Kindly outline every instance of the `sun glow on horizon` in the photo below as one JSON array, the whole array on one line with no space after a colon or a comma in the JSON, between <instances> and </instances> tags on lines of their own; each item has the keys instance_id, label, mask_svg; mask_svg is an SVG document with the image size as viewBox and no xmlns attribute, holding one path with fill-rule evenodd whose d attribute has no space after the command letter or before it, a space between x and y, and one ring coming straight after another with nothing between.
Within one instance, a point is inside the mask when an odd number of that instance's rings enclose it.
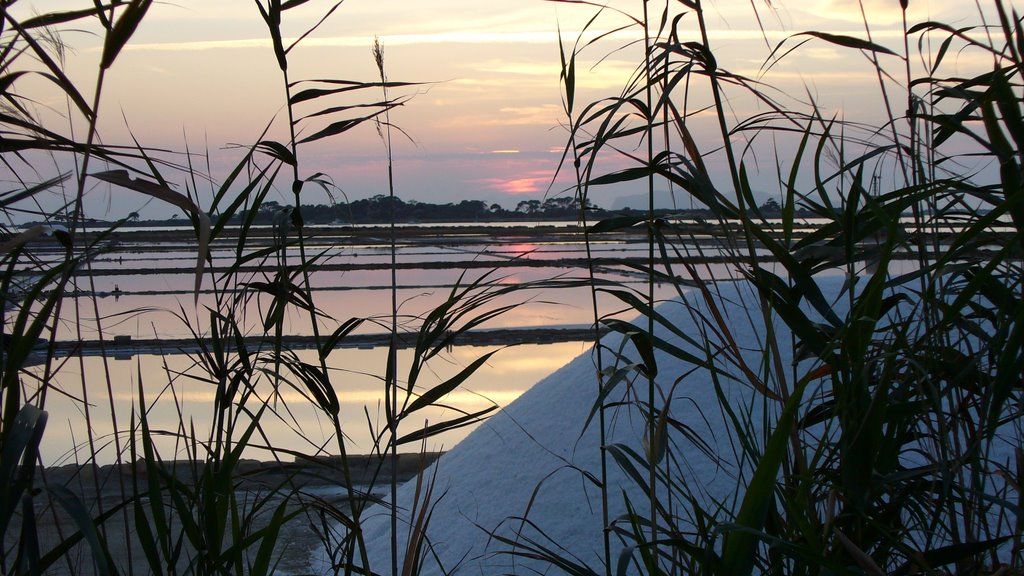
<instances>
[{"instance_id":1,"label":"sun glow on horizon","mask_svg":"<svg viewBox=\"0 0 1024 576\"><path fill-rule=\"evenodd\" d=\"M542 193L547 187L551 180L553 175L553 171L539 176L528 176L520 178L506 179L495 178L491 179L486 179L485 182L489 187L509 195L534 195Z\"/></svg>"},{"instance_id":2,"label":"sun glow on horizon","mask_svg":"<svg viewBox=\"0 0 1024 576\"><path fill-rule=\"evenodd\" d=\"M319 2L296 4L281 21L285 49L302 40L288 55L291 82L322 78L368 83L364 89L301 102L304 115L349 106L348 117L357 116L362 104L380 99L370 48L376 35L384 46L390 81L423 83L404 93L412 98L392 111L390 121L410 137L395 143L403 198L437 202L478 196L488 202L517 202L527 195L543 196L567 147L566 99L559 51L575 48L575 116L638 79L643 31L611 8L596 16L591 6L561 7L542 1L493 0L485 5L467 0L346 2L309 36L302 37L321 17ZM282 86L270 39L258 11L247 0L179 0L174 4L156 3L124 50L104 85L104 107L126 113L100 113L104 137L119 144L131 141L125 125L146 127L138 133L143 144L172 150L186 134L206 133L213 167L231 164L238 153L227 144L247 141L265 125L274 140L287 140ZM785 99L810 94L826 109L871 113L878 105L865 94L878 80L864 54L803 33L812 30L870 40L899 52L903 28L896 0L864 0L870 30L865 30L858 4L835 0L810 0L802 5L762 10L760 23L744 3L719 7L710 17L708 38L719 65L731 73L771 86ZM303 170L326 173L354 199L386 192L387 182L378 134L370 124L303 147ZM69 35L69 68L77 75L94 67L102 49L102 34L89 28L84 34ZM974 17L951 4L919 0L910 3L910 23L924 20L967 21ZM696 143L716 142L705 95L696 89L686 118ZM45 11L89 0L27 0L11 10ZM730 105L742 115L759 111L739 90L730 93ZM306 120L301 127L308 135L341 118L326 114ZM946 56L967 67L985 55L966 51ZM616 187L598 191L604 205L632 191ZM143 208L145 217L167 217L155 206L124 208L126 214ZM41 93L37 100L58 111L64 102ZM676 31L688 42L696 37L684 20ZM318 192L309 187L309 202L319 203ZM783 60L769 62L773 47ZM600 168L614 169L614 156Z\"/></svg>"}]
</instances>

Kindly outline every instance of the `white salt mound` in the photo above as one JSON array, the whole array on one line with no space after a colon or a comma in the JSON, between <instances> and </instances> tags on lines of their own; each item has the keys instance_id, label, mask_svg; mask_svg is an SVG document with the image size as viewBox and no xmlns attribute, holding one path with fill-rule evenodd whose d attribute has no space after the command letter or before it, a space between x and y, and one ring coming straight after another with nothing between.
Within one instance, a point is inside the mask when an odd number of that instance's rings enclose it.
<instances>
[{"instance_id":1,"label":"white salt mound","mask_svg":"<svg viewBox=\"0 0 1024 576\"><path fill-rule=\"evenodd\" d=\"M584 429L597 397L595 360L592 352L583 354L545 378L463 440L437 462L435 496L444 495L436 502L427 532L433 550L424 563L422 574L472 574L529 573L529 566L542 572L550 566L505 554L511 547L490 537L488 531L514 540L517 533L563 555L572 554L580 563L599 569L603 558L602 521L600 491L590 478L600 478L599 432L596 418ZM708 374L663 353L656 354L660 394L672 394L671 415L693 429L725 462L714 462L676 434L673 447L689 468L684 474L692 486L701 486L709 498L732 498L737 486L733 449L721 432L724 420ZM728 317L733 337L740 348L751 351L751 360L758 355L759 314L748 314L738 302L740 287L724 284L718 304ZM646 423L635 403L608 412L607 444L623 444L643 455ZM364 530L371 566L377 572L390 572L390 522L387 508L380 506L366 512ZM610 458L608 470L611 519L625 514L624 493L641 509L646 510L646 497ZM701 342L718 338L702 334L687 307L675 301L660 305L659 312L684 333ZM399 488L398 501L403 513L399 530L399 548L405 550L416 481L412 481ZM753 396L737 383L726 383L727 390L737 403ZM647 380L640 378L635 381L634 398L647 399ZM660 327L656 334L694 353L679 338ZM627 388L623 382L610 398L623 399ZM605 344L616 348L618 336L608 336ZM746 290L741 298L748 303L757 300ZM623 546L613 539L614 559ZM532 528L517 520L525 517L537 528ZM623 351L635 357L635 350L628 344ZM611 354L604 354L605 365L612 363ZM436 470L428 469L426 477L431 478ZM682 379L672 391L672 384L682 375Z\"/></svg>"},{"instance_id":2,"label":"white salt mound","mask_svg":"<svg viewBox=\"0 0 1024 576\"><path fill-rule=\"evenodd\" d=\"M596 420L584 427L597 398L595 360L592 352L579 357L541 381L451 449L436 464L435 505L427 532L432 549L420 573L471 575L555 573L549 564L507 554L511 546L492 537L490 533L528 545L540 545L603 574L601 495L591 478L600 477L599 431ZM715 462L678 433L673 433L670 449L685 468L680 474L689 487L733 510L738 508L746 475L736 468L736 448L731 444L720 401L709 374L660 351L656 354L660 408L670 397L672 418L685 424L719 456ZM749 306L758 301L745 285L721 285L715 300L745 358L756 370L763 339L759 311ZM608 413L606 444L621 444L643 455L646 424L636 402L627 402ZM390 572L390 523L387 508L380 506L366 512L364 530L372 569L380 574ZM626 513L624 500L629 497L640 514L647 514L647 500L642 490L609 457L608 472L611 520ZM673 326L696 342L719 346L722 335L708 334L687 306L674 300L657 308ZM760 400L742 384L726 380L721 382L729 407L760 419ZM405 550L416 481L412 481L399 488L398 502L402 512L399 534L399 550ZM647 379L637 377L630 397L623 382L607 400L647 400ZM660 326L656 335L700 357L704 354ZM823 294L838 294L842 276L818 280ZM708 309L692 291L688 304L703 315ZM613 538L613 563L623 549L623 543ZM619 335L604 339L605 346L617 348ZM631 358L638 356L631 345L622 348ZM607 366L614 361L607 352L602 360ZM778 342L789 342L787 334L779 334ZM835 312L842 316L842 303L837 303ZM717 358L732 373L726 358ZM788 352L781 361L789 365Z\"/></svg>"}]
</instances>

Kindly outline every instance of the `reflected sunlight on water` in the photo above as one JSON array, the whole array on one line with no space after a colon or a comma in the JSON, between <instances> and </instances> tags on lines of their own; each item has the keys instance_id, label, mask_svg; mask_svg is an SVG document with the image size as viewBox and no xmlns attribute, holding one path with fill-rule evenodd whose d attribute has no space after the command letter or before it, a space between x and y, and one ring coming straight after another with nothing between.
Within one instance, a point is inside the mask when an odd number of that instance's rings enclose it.
<instances>
[{"instance_id":1,"label":"reflected sunlight on water","mask_svg":"<svg viewBox=\"0 0 1024 576\"><path fill-rule=\"evenodd\" d=\"M210 309L232 315L246 337L260 338L273 299L267 293L243 292L249 282L269 284L282 260L294 266L300 259L293 247L256 258L228 285L221 274L238 257L224 244L211 249L213 261L196 304L193 291L193 252L186 239L168 238L166 242L125 242L99 260L90 277L78 277L57 332L59 343L85 342L88 350L108 349L114 339L171 341L209 339ZM477 328L486 330L585 327L593 325L591 288L579 282L587 277L585 245L576 236L565 234L467 235L456 238L428 232L400 246L397 274L400 331L411 339L429 313L446 302L457 283L465 286L485 277L496 289L519 288L476 306L473 315L509 308ZM158 343L126 361L93 356L57 358L63 365L51 381L44 405L50 416L43 460L50 465L74 460L75 447L90 446L103 462L129 458L126 432L139 415L140 379L152 428L162 430L158 443L164 459L187 457L183 439L188 428L210 434L215 388L199 360ZM315 240L322 256L311 269L312 298L321 314L320 335L329 334L351 317L367 318L355 334L382 334L390 324L390 256L384 239L364 237L344 243L330 235ZM582 342L515 345L496 353L472 378L432 407L420 410L401 423L400 435L494 405L505 406L538 381L590 347ZM331 383L338 397L342 427L350 453L370 453L386 421L383 377L388 359L385 348L337 347L328 356ZM258 437L270 446L307 453L338 452L333 425L316 406L302 381L271 381L272 363L267 363L245 408L255 412L264 401L268 407L260 419ZM646 244L642 236L609 237L592 244L597 278L646 293L645 276L634 267L645 263ZM456 341L454 348L432 360L413 389L415 395L450 378L495 347L473 346L471 333ZM282 324L285 336L310 336L313 332L308 312L295 305L286 306ZM736 278L734 266L705 260L695 266L702 279ZM598 292L599 309L628 317L634 314L609 292ZM465 427L433 438L428 450L452 446L473 428ZM399 385L406 388L412 350L399 351ZM656 300L676 297L674 284L655 285ZM272 456L266 448L252 447L245 456L264 460ZM318 365L315 350L297 351L300 361ZM251 416L240 410L240 426ZM238 296L233 312L226 303ZM555 288L552 279L567 282Z\"/></svg>"},{"instance_id":2,"label":"reflected sunlight on water","mask_svg":"<svg viewBox=\"0 0 1024 576\"><path fill-rule=\"evenodd\" d=\"M114 421L124 431L138 413L140 373L151 427L169 433L158 438L157 444L164 459L185 458L183 443L173 435L183 423L198 430L210 430L215 389L190 356L182 354L138 355L129 361L108 361L112 395L104 383L104 360L98 357L73 358L58 375L47 395L46 406L50 416L42 457L45 465L73 463L75 446L86 447L90 441L99 451L102 464L115 461ZM500 351L460 389L442 399L443 408L426 408L401 425L400 434L411 432L424 424L458 416L458 410L477 411L493 404L504 407L543 377L585 351L589 346L579 342L512 346ZM372 451L373 430L384 428L384 386L378 374L384 374L387 353L385 348L359 349L337 349L328 357L332 383L340 400L343 431L349 439L346 447L354 454ZM312 452L325 445L327 453L338 452L329 420L311 403L305 390L283 382L275 388L268 379L257 384L256 396L248 404L258 408L258 399L268 400L270 409L260 421L261 432L273 447ZM450 378L471 362L497 347L456 347L431 363L416 391ZM428 448L436 451L451 447L474 428L466 427L433 438ZM412 357L409 349L399 353L399 374L406 374ZM269 452L252 447L244 456L268 460ZM315 362L315 351L298 352L302 361ZM78 399L88 399L91 428L86 425L86 412ZM127 434L121 433L118 438L127 460ZM90 376L83 390L82 372ZM419 450L418 443L406 449Z\"/></svg>"}]
</instances>

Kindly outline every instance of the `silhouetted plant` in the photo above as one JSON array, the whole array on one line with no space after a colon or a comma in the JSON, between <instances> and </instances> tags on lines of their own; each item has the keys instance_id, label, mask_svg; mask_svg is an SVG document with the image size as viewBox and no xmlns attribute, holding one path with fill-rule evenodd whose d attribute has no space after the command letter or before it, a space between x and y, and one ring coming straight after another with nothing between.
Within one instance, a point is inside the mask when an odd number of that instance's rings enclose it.
<instances>
[{"instance_id":1,"label":"silhouetted plant","mask_svg":"<svg viewBox=\"0 0 1024 576\"><path fill-rule=\"evenodd\" d=\"M624 349L606 336L602 348L614 364L603 368L595 414L631 408L648 422L644 454L618 444L605 447L648 501L627 501L628 515L607 525L625 547L621 558L606 551L603 568L586 568L534 541L505 541L526 558L544 558L568 572L717 573L882 573L1019 571L1022 560L1019 503L1021 340L1020 220L1016 201L1021 185L1021 18L999 0L990 3L998 23L956 28L936 21L907 26L900 51L867 39L816 31L799 33L774 46L763 69L800 54L798 44L813 41L863 53L878 76L889 122L877 128L833 119L813 101L795 110L773 99L768 84L730 72L715 56L704 16L707 2L687 1L643 4L642 15L604 7L598 15L623 17L623 26L646 41L614 50L640 49L643 58L621 94L583 105L574 100L575 69L606 35L562 53L562 72L570 134L566 155L577 167L581 195L596 186L639 182L653 194L667 185L686 193L718 223L707 229L741 281L745 316L761 339L756 350L738 349L711 271L686 262L708 243L652 213L601 221L589 229L592 235L637 225L649 231L652 256L646 271L652 282L674 282L701 334L674 334L681 346L660 338L674 329L663 322L649 293L613 292L645 319L634 324L603 320L631 344ZM688 482L679 454L707 448L671 417L671 402L683 398L687 374L666 374L658 370L658 354L670 356L707 375L721 400L727 423L725 444L735 446L737 489L732 499L710 501ZM794 142L792 150L769 146L781 193L771 204L755 200L754 155L759 143ZM991 61L991 69L943 76L949 53L978 52ZM717 139L703 142L687 126L691 117L709 112L716 117ZM725 102L743 97L757 100L768 112L732 120ZM819 278L830 273L846 277L838 293L822 291ZM724 404L735 385L752 391L744 407ZM631 165L608 173L596 172L607 156L627 160ZM797 211L809 211L821 223L802 235ZM992 180L977 158L999 167Z\"/></svg>"}]
</instances>

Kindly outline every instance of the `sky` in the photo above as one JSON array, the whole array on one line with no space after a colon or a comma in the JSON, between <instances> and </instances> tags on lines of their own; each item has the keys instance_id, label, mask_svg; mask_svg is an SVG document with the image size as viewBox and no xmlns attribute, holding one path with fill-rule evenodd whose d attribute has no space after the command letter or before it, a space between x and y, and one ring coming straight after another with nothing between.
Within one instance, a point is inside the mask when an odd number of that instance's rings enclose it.
<instances>
[{"instance_id":1,"label":"sky","mask_svg":"<svg viewBox=\"0 0 1024 576\"><path fill-rule=\"evenodd\" d=\"M388 80L423 83L391 94L412 97L390 117L402 131L393 135L395 193L402 199L443 203L476 198L512 209L519 202L565 193L573 180L553 177L567 139L559 74L558 31L570 44L597 10L592 6L531 0L347 0L288 56L291 80L330 78L372 82L377 76L370 50L375 36L383 43ZM282 77L255 2L244 0L176 0L156 3L106 78L100 112L102 137L107 144L131 144L133 136L142 146L208 154L213 180L224 179L243 151L237 145L252 145L269 125L269 139L286 141L287 126ZM878 80L862 55L815 40L762 76L762 66L772 47L795 32L817 30L865 37L860 5L853 0L721 0L706 3L713 50L722 67L769 83L780 100L794 102L810 94L843 116L879 117ZM334 183L333 198L340 201L388 193L386 149L371 122L342 135L299 146L301 176L323 173ZM585 49L578 65L577 102L589 102L618 94L638 63L635 27ZM101 42L97 29L81 22L64 31L70 76L87 95L93 88ZM169 217L175 208L97 183L89 194L92 214L121 217L134 210L146 217ZM899 48L901 19L898 0L863 0L875 41ZM975 23L975 8L966 3L910 1L910 20L937 19L954 24ZM333 5L333 1L313 0L284 14L284 37L296 38ZM626 21L615 10L638 14L641 1L613 2L591 25L591 33L615 29ZM40 107L58 125L69 123L56 115L66 104L42 80L35 80ZM82 8L92 4L84 0L21 1L15 7L22 12ZM714 118L704 115L691 122L699 143L710 149L717 145ZM622 186L594 191L593 201L606 208L638 190ZM727 104L738 119L765 111L738 95ZM320 189L308 187L302 202L314 204L330 200ZM292 200L286 182L268 198L287 204ZM185 174L169 172L163 175L184 190ZM360 102L376 102L382 96L376 91L359 94ZM315 119L303 125L307 135L327 124ZM770 189L773 170L766 170L764 188ZM315 106L335 105L341 101L317 100ZM619 167L615 160L607 160L605 171ZM299 106L300 115L315 108Z\"/></svg>"}]
</instances>

